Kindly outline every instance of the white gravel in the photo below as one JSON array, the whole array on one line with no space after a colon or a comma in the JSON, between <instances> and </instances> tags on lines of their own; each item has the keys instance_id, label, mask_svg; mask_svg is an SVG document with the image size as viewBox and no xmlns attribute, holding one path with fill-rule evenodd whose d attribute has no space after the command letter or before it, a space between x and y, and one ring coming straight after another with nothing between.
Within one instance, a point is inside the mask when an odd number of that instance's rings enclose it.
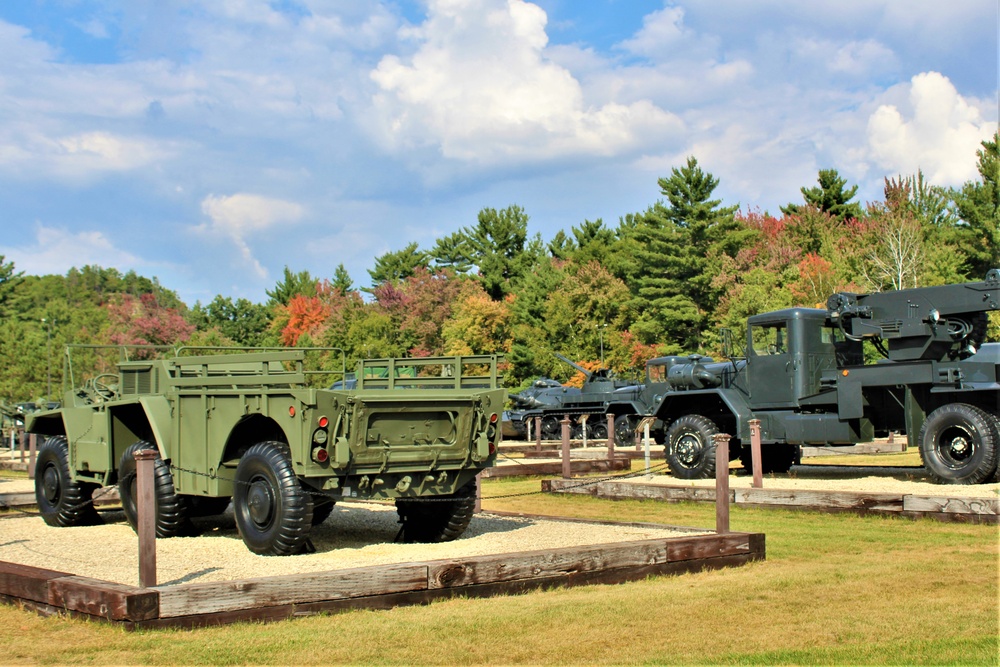
<instances>
[{"instance_id":1,"label":"white gravel","mask_svg":"<svg viewBox=\"0 0 1000 667\"><path fill-rule=\"evenodd\" d=\"M780 490L810 490L904 494L935 497L980 498L997 498L1000 494L1000 483L972 485L943 485L934 483L919 469L905 468L891 475L884 474L885 468L880 469L880 474L874 475L863 467L794 466L788 474L764 475L762 488ZM682 480L666 475L636 477L633 482L680 487L715 487L715 479ZM731 488L751 488L752 476L747 475L731 476L728 481Z\"/></svg>"},{"instance_id":2,"label":"white gravel","mask_svg":"<svg viewBox=\"0 0 1000 667\"><path fill-rule=\"evenodd\" d=\"M218 581L331 570L395 563L453 558L635 540L689 536L696 533L662 529L502 517L486 514L477 515L464 535L453 542L437 544L393 544L399 526L393 505L345 503L337 505L329 519L310 533L317 553L287 557L264 557L249 553L236 532L231 510L213 519L198 520L205 531L200 537L157 540L157 567L159 584ZM0 560L60 571L124 584L138 585L137 537L119 512L104 513L105 519L118 523L94 527L56 528L47 525L38 517L0 518Z\"/></svg>"}]
</instances>

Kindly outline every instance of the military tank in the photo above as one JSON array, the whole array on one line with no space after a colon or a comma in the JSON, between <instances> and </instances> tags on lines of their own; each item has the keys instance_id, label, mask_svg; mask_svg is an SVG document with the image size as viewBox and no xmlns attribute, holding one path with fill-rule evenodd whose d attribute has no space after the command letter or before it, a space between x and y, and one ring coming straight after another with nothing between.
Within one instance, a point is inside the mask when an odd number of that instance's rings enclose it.
<instances>
[{"instance_id":1,"label":"military tank","mask_svg":"<svg viewBox=\"0 0 1000 667\"><path fill-rule=\"evenodd\" d=\"M566 397L578 396L581 392L580 388L566 387L556 380L544 377L538 377L527 388L516 394L511 394L509 398L511 405L511 409L503 413L503 436L512 439L530 439L533 434L528 417L534 417L539 410L558 407L562 405Z\"/></svg>"},{"instance_id":2,"label":"military tank","mask_svg":"<svg viewBox=\"0 0 1000 667\"><path fill-rule=\"evenodd\" d=\"M557 358L583 374L585 378L582 388L565 387L553 380L540 378L523 392L511 396L515 410L511 411L511 425L518 424L518 432L529 438L533 435L530 426L534 418L541 417L542 438L557 439L561 437L560 420L568 415L572 423L571 437L578 440L586 434L589 439L599 440L608 438L606 414L615 413L615 440L622 445L631 443L637 416L646 412L646 405L640 398L645 386L617 377L611 369L604 368L591 371L577 364L561 354L555 354Z\"/></svg>"}]
</instances>

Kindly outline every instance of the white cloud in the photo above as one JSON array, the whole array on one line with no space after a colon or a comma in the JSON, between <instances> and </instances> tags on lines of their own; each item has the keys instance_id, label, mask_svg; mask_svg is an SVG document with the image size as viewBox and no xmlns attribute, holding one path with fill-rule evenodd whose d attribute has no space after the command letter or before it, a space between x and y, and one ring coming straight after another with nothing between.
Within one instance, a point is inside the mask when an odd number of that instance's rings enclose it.
<instances>
[{"instance_id":1,"label":"white cloud","mask_svg":"<svg viewBox=\"0 0 1000 667\"><path fill-rule=\"evenodd\" d=\"M678 119L644 99L623 105L606 99L598 104L586 104L581 87L570 71L547 57L546 14L538 6L519 0L431 0L426 22L409 32L419 45L412 57L385 56L370 76L382 90L373 100L381 120L380 139L394 151L437 146L446 158L487 165L559 158L572 155L613 155L634 150L642 143L683 128Z\"/></svg>"},{"instance_id":2,"label":"white cloud","mask_svg":"<svg viewBox=\"0 0 1000 667\"><path fill-rule=\"evenodd\" d=\"M65 274L70 268L88 265L96 265L124 270L142 265L143 261L134 255L118 248L100 231L74 231L37 224L35 234L35 243L31 245L0 247L0 254L5 255L8 261L13 261L17 270L30 275Z\"/></svg>"},{"instance_id":3,"label":"white cloud","mask_svg":"<svg viewBox=\"0 0 1000 667\"><path fill-rule=\"evenodd\" d=\"M630 38L621 42L618 46L634 54L657 60L676 59L680 57L693 60L710 56L717 48L716 41L698 35L684 24L685 9L679 7L667 7L644 16L642 28Z\"/></svg>"},{"instance_id":4,"label":"white cloud","mask_svg":"<svg viewBox=\"0 0 1000 667\"><path fill-rule=\"evenodd\" d=\"M0 129L0 171L6 171L18 178L37 176L51 177L76 183L92 181L107 173L135 170L168 157L174 152L172 148L160 142L142 137L128 137L106 132L87 132L63 136L48 136L42 133L43 127L26 127L22 124Z\"/></svg>"},{"instance_id":5,"label":"white cloud","mask_svg":"<svg viewBox=\"0 0 1000 667\"><path fill-rule=\"evenodd\" d=\"M143 139L135 139L118 136L105 132L91 132L62 138L55 141L62 149L62 161L68 168L72 168L71 163L79 163L78 169L109 171L121 171L133 169L153 161L163 153L153 142Z\"/></svg>"},{"instance_id":6,"label":"white cloud","mask_svg":"<svg viewBox=\"0 0 1000 667\"><path fill-rule=\"evenodd\" d=\"M821 38L797 37L790 42L790 55L800 67L804 67L813 74L824 71L834 74L860 78L892 70L898 66L898 59L893 51L880 42L873 39L845 41Z\"/></svg>"},{"instance_id":7,"label":"white cloud","mask_svg":"<svg viewBox=\"0 0 1000 667\"><path fill-rule=\"evenodd\" d=\"M996 122L984 119L981 110L960 95L948 78L935 71L914 75L909 84L907 104L901 108L895 104L882 104L869 118L867 132L869 158L890 174L912 174L921 169L932 185L955 186L977 177L976 153L982 141L991 137L996 130Z\"/></svg>"},{"instance_id":8,"label":"white cloud","mask_svg":"<svg viewBox=\"0 0 1000 667\"><path fill-rule=\"evenodd\" d=\"M220 233L230 238L236 245L243 259L251 264L256 274L261 278L266 278L268 274L266 270L254 256L247 241L247 236L267 230L277 226L298 222L303 216L305 211L302 205L293 202L244 193L239 193L229 196L208 195L201 203L202 212L211 220L208 225L198 226L199 230Z\"/></svg>"}]
</instances>

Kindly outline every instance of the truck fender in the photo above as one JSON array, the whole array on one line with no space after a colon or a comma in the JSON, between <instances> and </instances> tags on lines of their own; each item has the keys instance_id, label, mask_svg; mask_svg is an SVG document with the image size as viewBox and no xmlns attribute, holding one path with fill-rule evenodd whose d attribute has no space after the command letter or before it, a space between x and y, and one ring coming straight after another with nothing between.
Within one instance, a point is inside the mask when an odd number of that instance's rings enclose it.
<instances>
[{"instance_id":1,"label":"truck fender","mask_svg":"<svg viewBox=\"0 0 1000 667\"><path fill-rule=\"evenodd\" d=\"M743 398L730 392L723 392L716 389L698 391L690 391L668 392L654 414L666 425L671 421L687 414L699 414L716 420L723 415L726 421L717 425L725 432L736 431L729 434L738 439L749 439L749 430L747 422L752 417L752 413Z\"/></svg>"},{"instance_id":2,"label":"truck fender","mask_svg":"<svg viewBox=\"0 0 1000 667\"><path fill-rule=\"evenodd\" d=\"M164 396L143 396L138 399L145 414L162 459L169 459L172 448L171 409L169 401Z\"/></svg>"}]
</instances>

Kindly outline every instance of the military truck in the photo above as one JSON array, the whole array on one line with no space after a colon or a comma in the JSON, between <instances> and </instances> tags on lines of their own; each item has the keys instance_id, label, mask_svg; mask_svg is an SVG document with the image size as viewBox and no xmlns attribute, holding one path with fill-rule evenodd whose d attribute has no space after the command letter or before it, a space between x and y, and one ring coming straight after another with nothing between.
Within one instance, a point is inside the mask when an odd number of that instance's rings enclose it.
<instances>
[{"instance_id":1,"label":"military truck","mask_svg":"<svg viewBox=\"0 0 1000 667\"><path fill-rule=\"evenodd\" d=\"M928 473L939 483L973 484L987 481L996 476L1000 431L1000 344L984 344L988 312L1000 309L1000 271L993 269L979 282L865 294L841 293L830 296L826 309L791 308L749 317L744 353L734 353L731 336L725 336L727 361L716 363L676 356L667 367L667 386L659 402L648 411L665 426L665 454L673 475L680 478L712 477L716 473L713 434L722 431L733 436L731 454L749 468L750 419L760 419L764 472L786 472L796 461L802 445L851 445L895 432L906 434L909 446L918 447ZM885 358L877 363L865 363L864 345L866 341Z\"/></svg>"},{"instance_id":2,"label":"military truck","mask_svg":"<svg viewBox=\"0 0 1000 667\"><path fill-rule=\"evenodd\" d=\"M193 356L181 352L171 358L119 362L117 372L93 377L82 388L68 391L62 409L29 415L26 431L47 436L38 452L35 488L38 506L45 521L52 526L86 525L100 521L90 500L98 488L117 484L128 523L137 526L135 452L145 449L155 452L156 535L162 538L193 533L192 518L222 513L232 501L237 529L249 550L264 555L298 554L309 548L309 529L327 519L336 501L350 499L393 499L402 525L401 540L415 542L447 541L460 536L470 522L475 500L475 475L495 461L500 415L507 395L499 384L497 356L478 356L365 360L358 364L354 389L310 387L314 371L306 368L306 349L291 349Z\"/></svg>"}]
</instances>

